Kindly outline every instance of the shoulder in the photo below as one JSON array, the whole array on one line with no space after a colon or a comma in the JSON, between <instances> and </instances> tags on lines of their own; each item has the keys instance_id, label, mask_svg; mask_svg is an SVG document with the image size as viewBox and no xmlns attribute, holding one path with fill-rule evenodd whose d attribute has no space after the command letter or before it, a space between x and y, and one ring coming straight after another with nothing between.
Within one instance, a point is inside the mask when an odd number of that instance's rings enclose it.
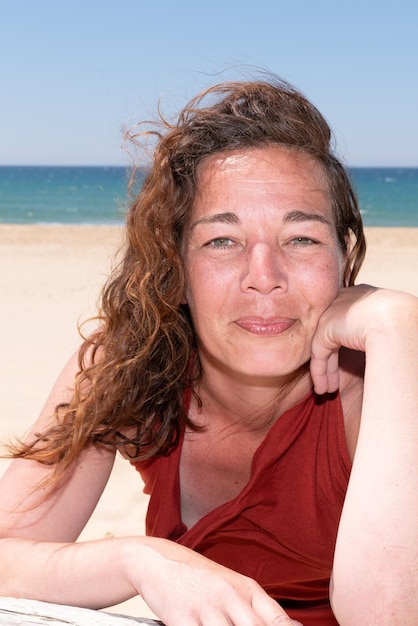
<instances>
[{"instance_id":1,"label":"shoulder","mask_svg":"<svg viewBox=\"0 0 418 626\"><path fill-rule=\"evenodd\" d=\"M339 361L340 369L340 394L343 411L347 446L351 460L353 460L357 442L360 425L364 383L365 355L363 352L341 348Z\"/></svg>"}]
</instances>

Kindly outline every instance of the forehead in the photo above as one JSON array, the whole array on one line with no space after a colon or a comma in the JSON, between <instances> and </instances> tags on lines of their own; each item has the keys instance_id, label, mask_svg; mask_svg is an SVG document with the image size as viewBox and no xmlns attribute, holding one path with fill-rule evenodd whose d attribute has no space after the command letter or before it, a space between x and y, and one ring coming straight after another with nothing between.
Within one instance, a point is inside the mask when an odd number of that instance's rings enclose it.
<instances>
[{"instance_id":1,"label":"forehead","mask_svg":"<svg viewBox=\"0 0 418 626\"><path fill-rule=\"evenodd\" d=\"M195 197L195 203L200 204L201 200L208 198L208 194L212 196L222 195L223 197L232 191L237 190L241 193L259 194L266 193L277 193L293 195L304 194L310 196L319 194L331 201L330 187L325 170L320 162L313 157L303 151L276 145L270 145L262 147L223 152L209 156L202 160L197 169L197 181Z\"/></svg>"},{"instance_id":2,"label":"forehead","mask_svg":"<svg viewBox=\"0 0 418 626\"><path fill-rule=\"evenodd\" d=\"M189 215L188 232L199 224L218 223L221 217L227 215L237 223L243 220L247 223L255 221L257 226L262 223L279 224L283 222L307 220L324 221L335 231L336 226L334 206L326 173L321 163L303 151L275 145L269 145L258 148L245 149L218 153L205 158L198 166L196 191Z\"/></svg>"}]
</instances>

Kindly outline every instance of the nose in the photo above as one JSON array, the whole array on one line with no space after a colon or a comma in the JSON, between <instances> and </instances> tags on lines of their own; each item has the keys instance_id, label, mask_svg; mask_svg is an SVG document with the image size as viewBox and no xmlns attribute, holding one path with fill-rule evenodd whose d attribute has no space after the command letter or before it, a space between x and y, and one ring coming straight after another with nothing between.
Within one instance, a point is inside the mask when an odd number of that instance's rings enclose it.
<instances>
[{"instance_id":1,"label":"nose","mask_svg":"<svg viewBox=\"0 0 418 626\"><path fill-rule=\"evenodd\" d=\"M241 290L246 291L255 290L265 295L278 288L283 292L287 291L288 285L287 274L285 268L285 264L279 249L268 244L260 243L248 250L241 280Z\"/></svg>"}]
</instances>

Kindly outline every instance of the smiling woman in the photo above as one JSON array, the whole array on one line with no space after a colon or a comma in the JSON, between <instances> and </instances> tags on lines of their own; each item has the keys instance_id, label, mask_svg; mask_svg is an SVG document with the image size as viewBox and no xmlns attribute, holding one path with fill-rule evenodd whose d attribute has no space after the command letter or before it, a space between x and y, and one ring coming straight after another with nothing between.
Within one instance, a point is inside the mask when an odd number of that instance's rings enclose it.
<instances>
[{"instance_id":1,"label":"smiling woman","mask_svg":"<svg viewBox=\"0 0 418 626\"><path fill-rule=\"evenodd\" d=\"M228 368L232 377L239 385L238 372L245 373L252 388L258 378L269 379L273 404L277 392L310 357L310 345L320 316L342 287L347 248L342 249L337 237L329 184L321 166L310 156L277 145L236 151L206 158L200 164L197 171L197 189L184 244L187 281L186 298L198 339L199 355L203 371L208 372L209 362L222 364L225 376ZM228 213L218 213L221 206L228 206Z\"/></svg>"},{"instance_id":2,"label":"smiling woman","mask_svg":"<svg viewBox=\"0 0 418 626\"><path fill-rule=\"evenodd\" d=\"M163 120L155 132L157 139L152 166L129 211L122 260L103 289L97 328L63 370L27 440L9 448L14 459L0 484L0 594L94 608L112 605L139 594L166 626L289 626L297 620L305 626L415 626L418 622L418 582L417 473L418 355L418 299L407 294L354 284L366 247L356 198L345 170L331 150L329 125L304 96L282 81L273 79L217 85L190 102L173 125ZM108 480L117 449L140 472L150 499L146 522L147 535L75 542L95 507Z\"/></svg>"}]
</instances>

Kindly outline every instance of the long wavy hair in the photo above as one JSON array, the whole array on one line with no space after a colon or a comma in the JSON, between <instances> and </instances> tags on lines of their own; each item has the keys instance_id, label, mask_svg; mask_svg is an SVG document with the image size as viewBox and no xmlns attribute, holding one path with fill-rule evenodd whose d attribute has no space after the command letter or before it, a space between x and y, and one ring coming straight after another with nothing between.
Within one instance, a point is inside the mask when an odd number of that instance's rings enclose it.
<instances>
[{"instance_id":1,"label":"long wavy hair","mask_svg":"<svg viewBox=\"0 0 418 626\"><path fill-rule=\"evenodd\" d=\"M347 259L344 278L345 286L353 284L365 253L365 242L361 218L355 194L346 171L333 152L330 128L321 114L299 91L280 79L269 77L268 79L217 84L197 96L182 110L175 123L170 123L162 117L153 129L135 134L136 142L152 135L156 140L152 162L145 179L127 214L126 235L122 260L110 277L102 292L98 330L85 340L79 354L79 369L71 402L57 407L55 423L29 444L16 444L12 450L12 456L30 458L55 466L55 475L62 475L83 449L89 445L114 446L133 459L144 459L167 453L177 443L180 431L186 425L193 428L183 407L183 396L186 388L192 387L200 373L194 330L187 308L183 303L185 273L181 251L183 238L196 192L196 169L204 158L215 153L274 144L303 151L319 161L326 172L332 197L338 242ZM347 237L352 241L347 250Z\"/></svg>"}]
</instances>

